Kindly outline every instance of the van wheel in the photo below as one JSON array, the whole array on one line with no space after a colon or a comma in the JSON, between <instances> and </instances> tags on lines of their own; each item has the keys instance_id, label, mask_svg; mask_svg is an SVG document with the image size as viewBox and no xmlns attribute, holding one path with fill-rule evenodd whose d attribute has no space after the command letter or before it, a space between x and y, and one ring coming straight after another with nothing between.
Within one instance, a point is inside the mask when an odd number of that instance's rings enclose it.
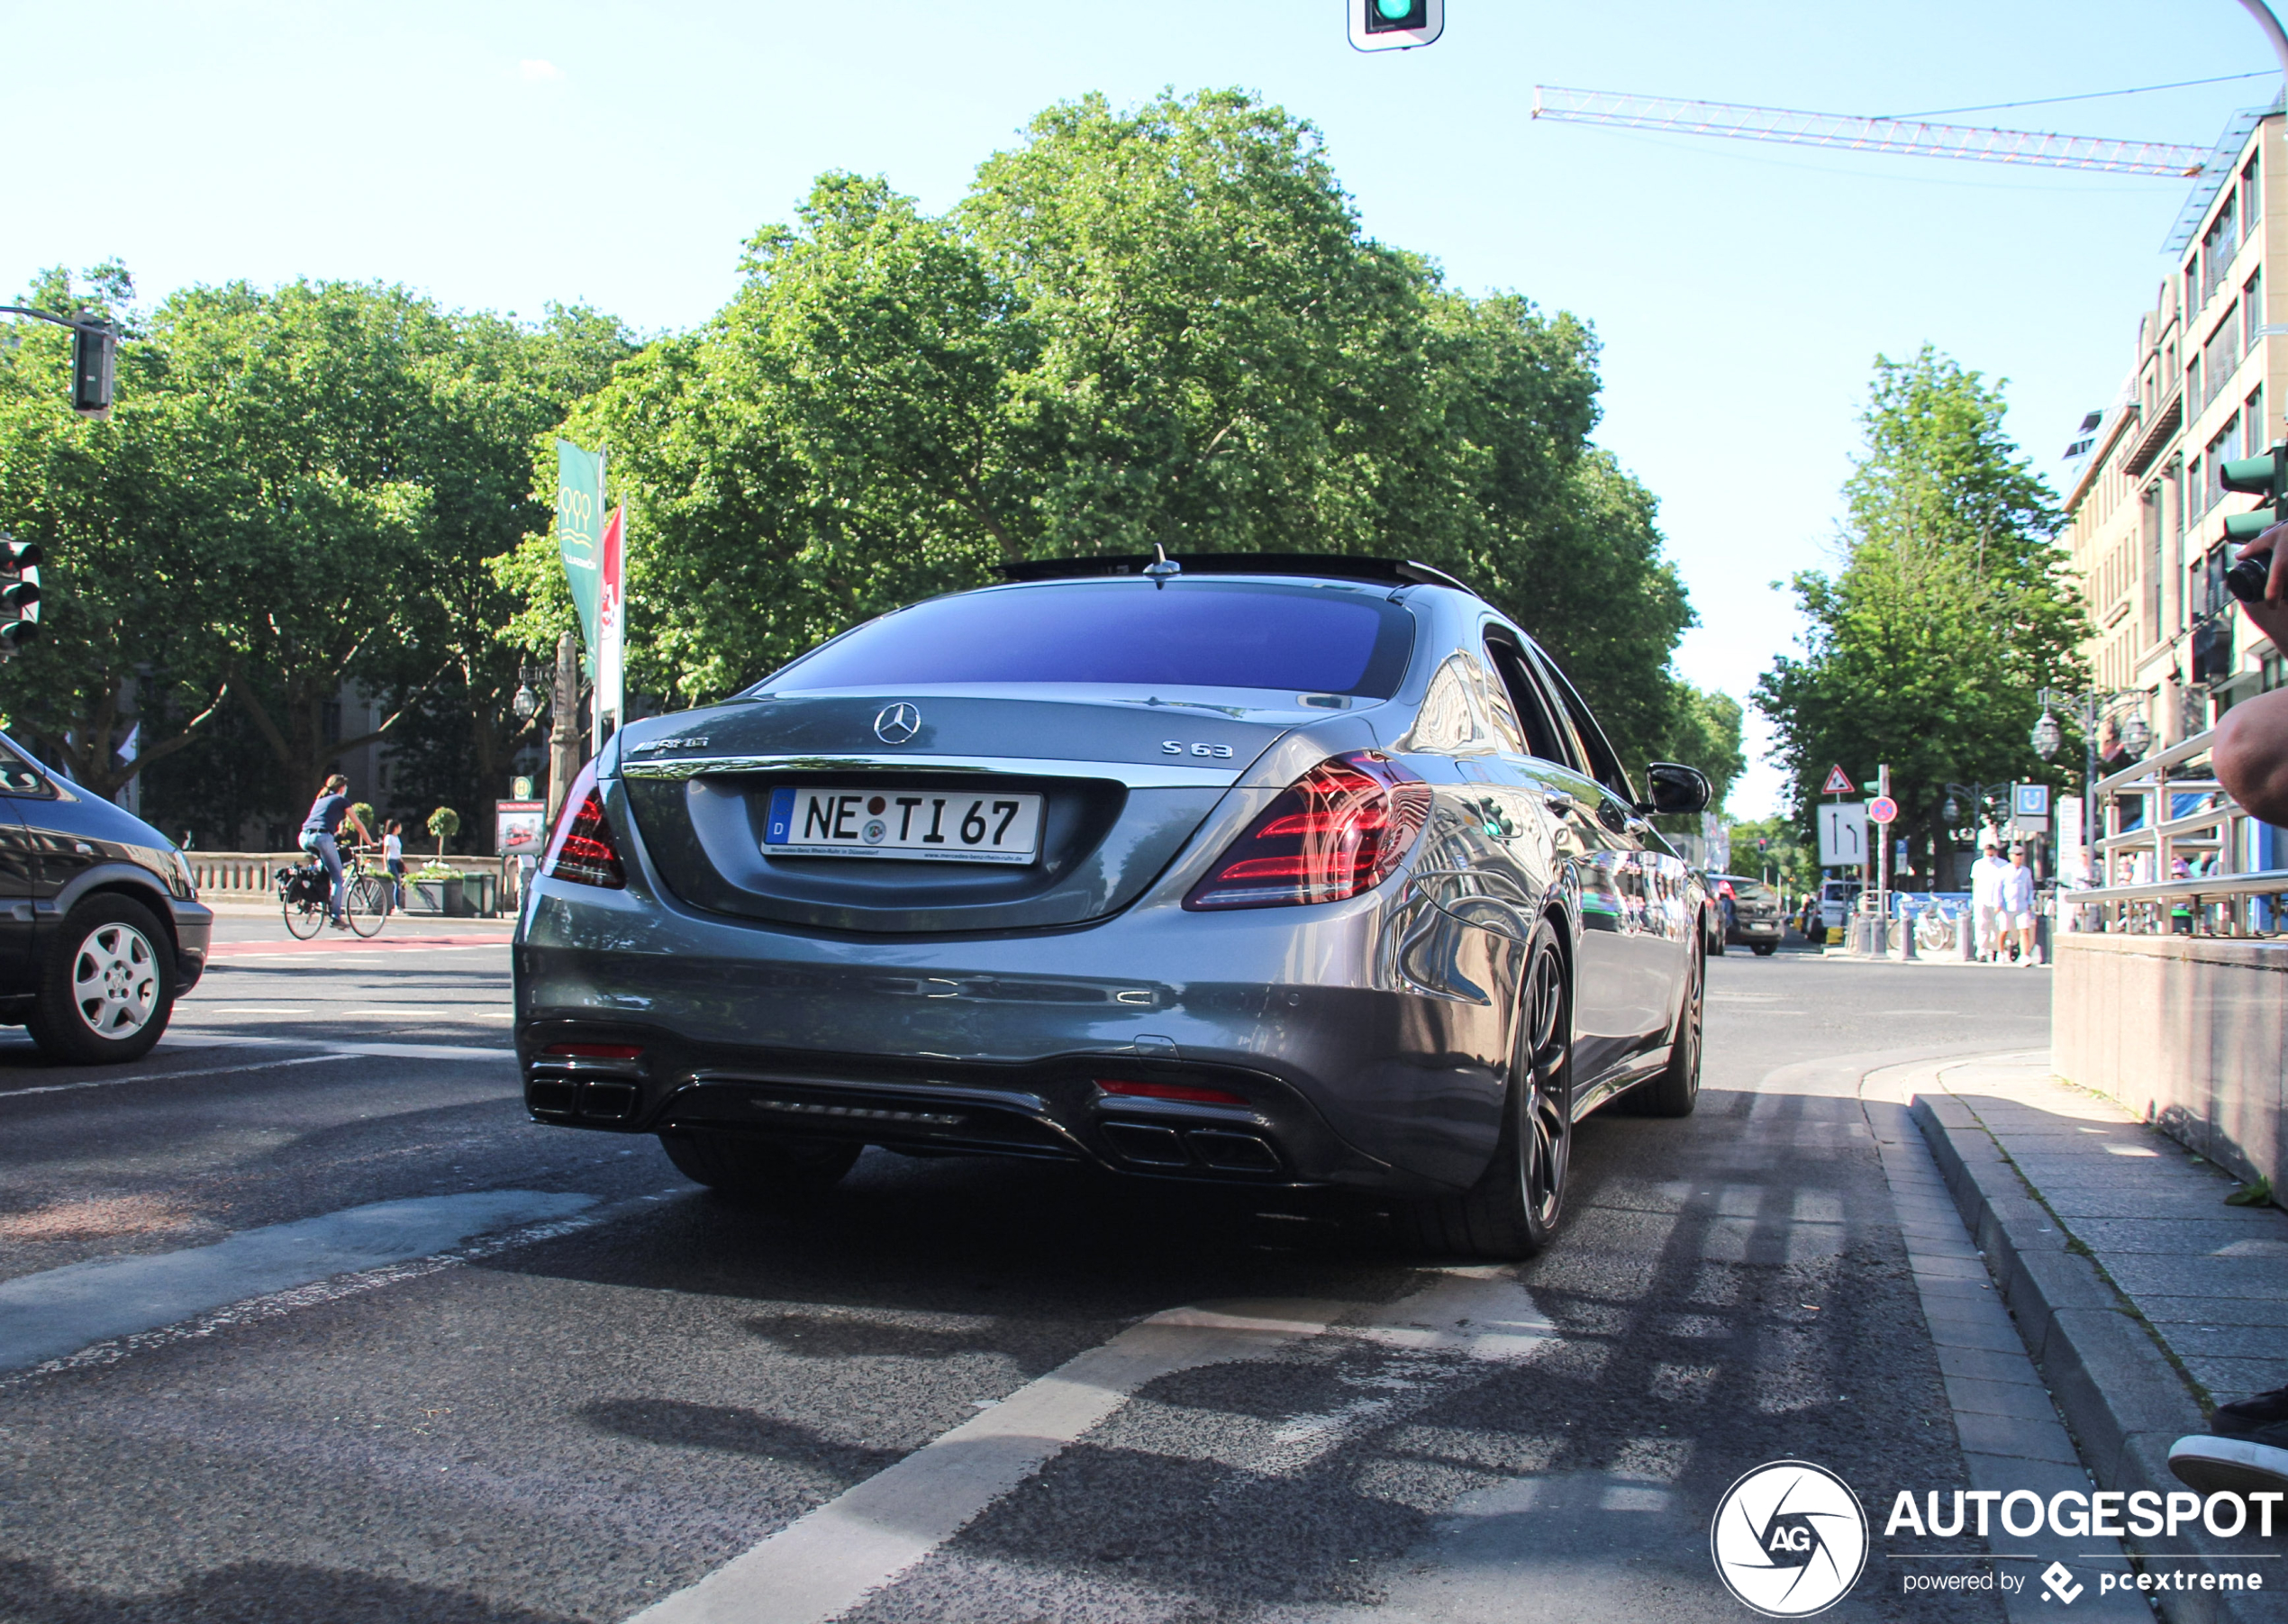
<instances>
[{"instance_id":1,"label":"van wheel","mask_svg":"<svg viewBox=\"0 0 2288 1624\"><path fill-rule=\"evenodd\" d=\"M687 1177L734 1199L750 1202L783 1202L822 1192L842 1179L864 1149L859 1142L699 1129L661 1130L658 1137L670 1161Z\"/></svg>"},{"instance_id":2,"label":"van wheel","mask_svg":"<svg viewBox=\"0 0 2288 1624\"><path fill-rule=\"evenodd\" d=\"M171 939L148 908L123 895L101 893L75 906L58 930L36 971L36 993L25 1023L37 1046L52 1059L82 1064L118 1064L138 1059L152 1048L168 1026L177 989Z\"/></svg>"}]
</instances>

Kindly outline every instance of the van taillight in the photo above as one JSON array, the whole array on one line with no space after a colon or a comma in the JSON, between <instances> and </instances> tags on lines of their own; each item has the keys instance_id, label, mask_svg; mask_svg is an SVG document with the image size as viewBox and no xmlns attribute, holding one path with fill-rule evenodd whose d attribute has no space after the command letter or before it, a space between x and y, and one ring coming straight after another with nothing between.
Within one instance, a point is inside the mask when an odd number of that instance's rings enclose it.
<instances>
[{"instance_id":1,"label":"van taillight","mask_svg":"<svg viewBox=\"0 0 2288 1624\"><path fill-rule=\"evenodd\" d=\"M1188 910L1214 910L1334 902L1359 894L1383 883L1403 858L1426 823L1432 799L1430 788L1402 763L1378 751L1360 751L1321 762L1283 793L1229 848L1184 900Z\"/></svg>"}]
</instances>

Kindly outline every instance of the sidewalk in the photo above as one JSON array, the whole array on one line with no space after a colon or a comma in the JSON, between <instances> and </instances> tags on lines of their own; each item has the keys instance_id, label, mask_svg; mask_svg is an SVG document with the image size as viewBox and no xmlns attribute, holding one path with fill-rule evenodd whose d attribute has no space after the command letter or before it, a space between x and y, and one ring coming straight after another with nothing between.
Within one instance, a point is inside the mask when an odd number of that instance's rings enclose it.
<instances>
[{"instance_id":1,"label":"sidewalk","mask_svg":"<svg viewBox=\"0 0 2288 1624\"><path fill-rule=\"evenodd\" d=\"M2200 1429L2213 1403L2288 1384L2288 1212L2224 1205L2235 1182L2108 1100L2053 1080L2047 1049L1901 1067L1870 1075L1868 1092L1909 1102L1959 1211L2088 1468L2103 1488L2182 1492L2165 1460L2175 1438ZM2288 1531L2277 1538L2127 1540L2150 1570L2265 1571L2266 1594L2230 1597L2196 1592L2159 1600L2171 1620L2288 1618Z\"/></svg>"}]
</instances>

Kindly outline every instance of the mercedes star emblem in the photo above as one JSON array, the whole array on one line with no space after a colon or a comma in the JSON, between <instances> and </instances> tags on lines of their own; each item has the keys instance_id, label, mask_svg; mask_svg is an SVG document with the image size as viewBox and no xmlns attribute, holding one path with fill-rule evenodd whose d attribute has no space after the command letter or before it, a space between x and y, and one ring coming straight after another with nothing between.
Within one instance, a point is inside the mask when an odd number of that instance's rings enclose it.
<instances>
[{"instance_id":1,"label":"mercedes star emblem","mask_svg":"<svg viewBox=\"0 0 2288 1624\"><path fill-rule=\"evenodd\" d=\"M894 745L907 743L918 733L921 724L920 712L912 703L902 702L881 710L874 721L874 731L882 741Z\"/></svg>"}]
</instances>

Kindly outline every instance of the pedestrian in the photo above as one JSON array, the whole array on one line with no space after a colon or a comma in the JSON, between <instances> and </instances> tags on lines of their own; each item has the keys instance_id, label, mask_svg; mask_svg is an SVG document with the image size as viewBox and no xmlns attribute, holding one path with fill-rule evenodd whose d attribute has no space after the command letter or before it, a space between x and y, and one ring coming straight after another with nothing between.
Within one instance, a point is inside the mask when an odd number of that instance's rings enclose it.
<instances>
[{"instance_id":1,"label":"pedestrian","mask_svg":"<svg viewBox=\"0 0 2288 1624\"><path fill-rule=\"evenodd\" d=\"M2000 933L1997 919L2002 877L2011 866L2001 859L1997 843L1990 839L1984 845L1983 855L1972 866L1972 895L1976 957L1983 961L1993 961L1999 955Z\"/></svg>"},{"instance_id":2,"label":"pedestrian","mask_svg":"<svg viewBox=\"0 0 2288 1624\"><path fill-rule=\"evenodd\" d=\"M1997 903L1998 923L2003 935L2016 934L2020 967L2030 966L2035 961L2034 878L2023 846L2013 846L1998 884Z\"/></svg>"},{"instance_id":3,"label":"pedestrian","mask_svg":"<svg viewBox=\"0 0 2288 1624\"><path fill-rule=\"evenodd\" d=\"M404 879L405 869L402 846L402 821L392 818L386 822L382 844L386 867L392 883L392 907L402 912L404 904Z\"/></svg>"},{"instance_id":4,"label":"pedestrian","mask_svg":"<svg viewBox=\"0 0 2288 1624\"><path fill-rule=\"evenodd\" d=\"M338 773L329 776L313 804L301 830L300 849L319 858L331 880L329 922L332 928L345 929L346 876L336 837L345 819L356 828L361 842L371 843L373 837L347 797L348 778Z\"/></svg>"}]
</instances>

